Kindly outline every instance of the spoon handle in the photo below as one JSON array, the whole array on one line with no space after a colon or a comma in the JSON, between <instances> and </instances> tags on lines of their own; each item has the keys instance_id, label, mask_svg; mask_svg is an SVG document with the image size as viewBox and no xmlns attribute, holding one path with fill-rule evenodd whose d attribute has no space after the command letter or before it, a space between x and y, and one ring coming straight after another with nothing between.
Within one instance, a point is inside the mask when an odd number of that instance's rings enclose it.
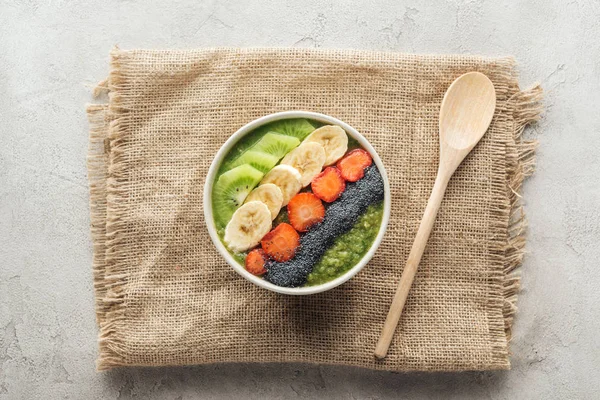
<instances>
[{"instance_id":1,"label":"spoon handle","mask_svg":"<svg viewBox=\"0 0 600 400\"><path fill-rule=\"evenodd\" d=\"M422 256L432 229L450 177L438 172L438 174L411 250L405 267L402 274L378 342L375 351L376 358L384 358L386 355L394 334L419 265Z\"/></svg>"}]
</instances>

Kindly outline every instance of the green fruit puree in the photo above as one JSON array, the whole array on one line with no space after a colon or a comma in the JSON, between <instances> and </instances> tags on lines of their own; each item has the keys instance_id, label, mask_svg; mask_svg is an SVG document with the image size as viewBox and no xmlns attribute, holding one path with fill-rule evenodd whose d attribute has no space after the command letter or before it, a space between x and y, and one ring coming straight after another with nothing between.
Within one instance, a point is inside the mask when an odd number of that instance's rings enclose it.
<instances>
[{"instance_id":1,"label":"green fruit puree","mask_svg":"<svg viewBox=\"0 0 600 400\"><path fill-rule=\"evenodd\" d=\"M360 216L357 222L350 231L337 237L333 245L325 253L319 262L314 266L312 271L307 278L307 286L319 285L332 280L342 275L356 265L368 251L373 243L379 231L383 213L383 202L381 203L369 206L366 212Z\"/></svg>"}]
</instances>

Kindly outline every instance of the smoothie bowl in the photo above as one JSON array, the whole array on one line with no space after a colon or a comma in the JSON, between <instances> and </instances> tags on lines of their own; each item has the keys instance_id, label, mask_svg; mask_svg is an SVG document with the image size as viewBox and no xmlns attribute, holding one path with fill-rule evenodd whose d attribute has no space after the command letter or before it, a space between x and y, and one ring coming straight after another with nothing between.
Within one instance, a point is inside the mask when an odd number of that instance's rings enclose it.
<instances>
[{"instance_id":1,"label":"smoothie bowl","mask_svg":"<svg viewBox=\"0 0 600 400\"><path fill-rule=\"evenodd\" d=\"M204 214L210 236L220 254L242 276L261 287L284 294L311 294L326 291L343 283L360 271L371 258L382 240L389 219L390 207L389 183L381 160L367 140L352 127L337 119L318 113L293 111L268 115L245 125L230 137L218 152L209 169L204 190Z\"/></svg>"}]
</instances>

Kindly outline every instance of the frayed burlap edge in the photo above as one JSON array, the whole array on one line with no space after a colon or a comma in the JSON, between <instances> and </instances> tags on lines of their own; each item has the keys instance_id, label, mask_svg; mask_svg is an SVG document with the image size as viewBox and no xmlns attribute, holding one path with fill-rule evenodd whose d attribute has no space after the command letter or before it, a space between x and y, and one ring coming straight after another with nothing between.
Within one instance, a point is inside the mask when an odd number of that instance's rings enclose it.
<instances>
[{"instance_id":1,"label":"frayed burlap edge","mask_svg":"<svg viewBox=\"0 0 600 400\"><path fill-rule=\"evenodd\" d=\"M88 177L90 188L91 225L94 248L93 268L96 297L96 316L100 330L99 337L99 356L97 362L98 371L128 364L124 356L125 352L120 351L124 341L120 338L120 326L125 317L125 302L127 278L125 271L127 263L126 255L118 253L115 249L124 249L125 239L122 234L126 213L128 194L120 189L128 179L127 163L124 159L123 148L126 143L129 122L128 111L123 102L123 93L127 88L122 75L120 59L125 53L116 48L111 53L111 68L109 78L99 83L93 92L94 98L106 93L109 97L108 104L89 105L87 111L90 128L90 142L88 158Z\"/></svg>"},{"instance_id":2,"label":"frayed burlap edge","mask_svg":"<svg viewBox=\"0 0 600 400\"><path fill-rule=\"evenodd\" d=\"M543 91L539 83L526 90L517 90L503 106L505 111L498 114L498 118L504 118L499 123L505 124L505 129L511 133L506 144L499 143L494 154L494 174L503 174L506 180L504 185L492 188L497 207L494 211L502 216L492 228L494 235L490 248L494 264L490 278L491 285L488 308L488 322L492 347L493 364L499 369L510 369L509 347L507 343L511 340L513 319L517 309L516 305L520 284L520 276L516 269L522 265L526 242L525 235L527 223L523 209L521 190L523 181L534 172L535 162L535 151L539 142L532 140L524 140L522 135L526 126L539 120L542 110ZM502 311L503 323L492 316L500 307ZM513 75L512 79L518 88L517 77Z\"/></svg>"},{"instance_id":3,"label":"frayed burlap edge","mask_svg":"<svg viewBox=\"0 0 600 400\"><path fill-rule=\"evenodd\" d=\"M103 323L105 311L103 299L106 293L107 288L104 282L105 269L106 235L106 187L108 152L106 148L106 135L108 127L108 121L107 117L108 105L102 104L89 105L86 109L90 125L89 144L87 162L90 197L91 227L91 233L93 244L93 271L97 321L99 325Z\"/></svg>"},{"instance_id":4,"label":"frayed burlap edge","mask_svg":"<svg viewBox=\"0 0 600 400\"><path fill-rule=\"evenodd\" d=\"M514 143L507 147L507 185L509 192L510 209L504 265L504 281L503 285L504 299L503 313L505 320L505 329L507 340L511 340L513 319L517 309L516 304L520 283L520 278L516 272L516 268L522 264L525 244L525 232L527 224L523 208L521 192L523 181L528 177L532 175L535 169L535 154L538 144L538 140L524 140L522 135L526 126L540 119L542 109L543 91L540 84L536 84L529 89L516 93L511 100L513 107L513 125Z\"/></svg>"},{"instance_id":5,"label":"frayed burlap edge","mask_svg":"<svg viewBox=\"0 0 600 400\"><path fill-rule=\"evenodd\" d=\"M123 247L125 239L122 235L126 215L127 194L119 189L128 179L127 163L124 159L123 148L127 140L129 122L128 109L124 99L128 88L123 71L126 66L122 61L128 53L117 48L111 52L111 68L109 78L99 83L93 92L95 97L105 93L109 95L108 104L97 104L88 106L87 111L90 128L90 140L88 158L88 177L90 188L91 230L94 251L93 262L94 286L96 297L96 315L100 330L99 337L99 356L97 362L98 371L129 364L125 356L120 326L125 317L127 276L125 272L127 264L126 254L117 254L114 249ZM520 192L523 180L534 172L536 141L523 140L522 133L527 125L538 120L543 108L541 102L544 93L538 84L529 89L516 92L506 104L505 128L512 133L512 138L502 147L498 146L495 156L505 161L495 163L495 173L506 175L506 185L493 188L499 207L496 211L504 216L502 223L492 229L497 233L490 250L497 262L497 267L490 277L494 293L490 297L489 309L498 310L497 299L502 298L503 325L488 313L490 334L492 341L492 364L498 369L510 369L510 364L507 352L521 279L516 270L521 265L524 253L526 220L524 215ZM509 81L517 87L517 77L511 74ZM515 67L513 59L507 59L511 69ZM499 90L515 91L512 85Z\"/></svg>"}]
</instances>

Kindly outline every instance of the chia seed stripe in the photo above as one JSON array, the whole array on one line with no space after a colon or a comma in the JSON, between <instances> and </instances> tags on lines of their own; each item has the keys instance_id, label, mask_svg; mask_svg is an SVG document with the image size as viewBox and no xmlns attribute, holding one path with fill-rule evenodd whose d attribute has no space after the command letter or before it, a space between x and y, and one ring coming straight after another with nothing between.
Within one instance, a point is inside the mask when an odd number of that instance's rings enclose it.
<instances>
[{"instance_id":1,"label":"chia seed stripe","mask_svg":"<svg viewBox=\"0 0 600 400\"><path fill-rule=\"evenodd\" d=\"M382 201L384 197L384 184L378 168L374 164L365 170L365 176L357 182L348 182L345 190L337 200L327 206L325 216L322 222L312 227L308 232L301 236L300 245L294 258L286 262L269 261L266 266L267 272L265 279L273 284L284 287L297 287L306 283L307 276L329 247L331 247L338 236L347 232L354 226L360 215L364 214L369 205Z\"/></svg>"}]
</instances>

